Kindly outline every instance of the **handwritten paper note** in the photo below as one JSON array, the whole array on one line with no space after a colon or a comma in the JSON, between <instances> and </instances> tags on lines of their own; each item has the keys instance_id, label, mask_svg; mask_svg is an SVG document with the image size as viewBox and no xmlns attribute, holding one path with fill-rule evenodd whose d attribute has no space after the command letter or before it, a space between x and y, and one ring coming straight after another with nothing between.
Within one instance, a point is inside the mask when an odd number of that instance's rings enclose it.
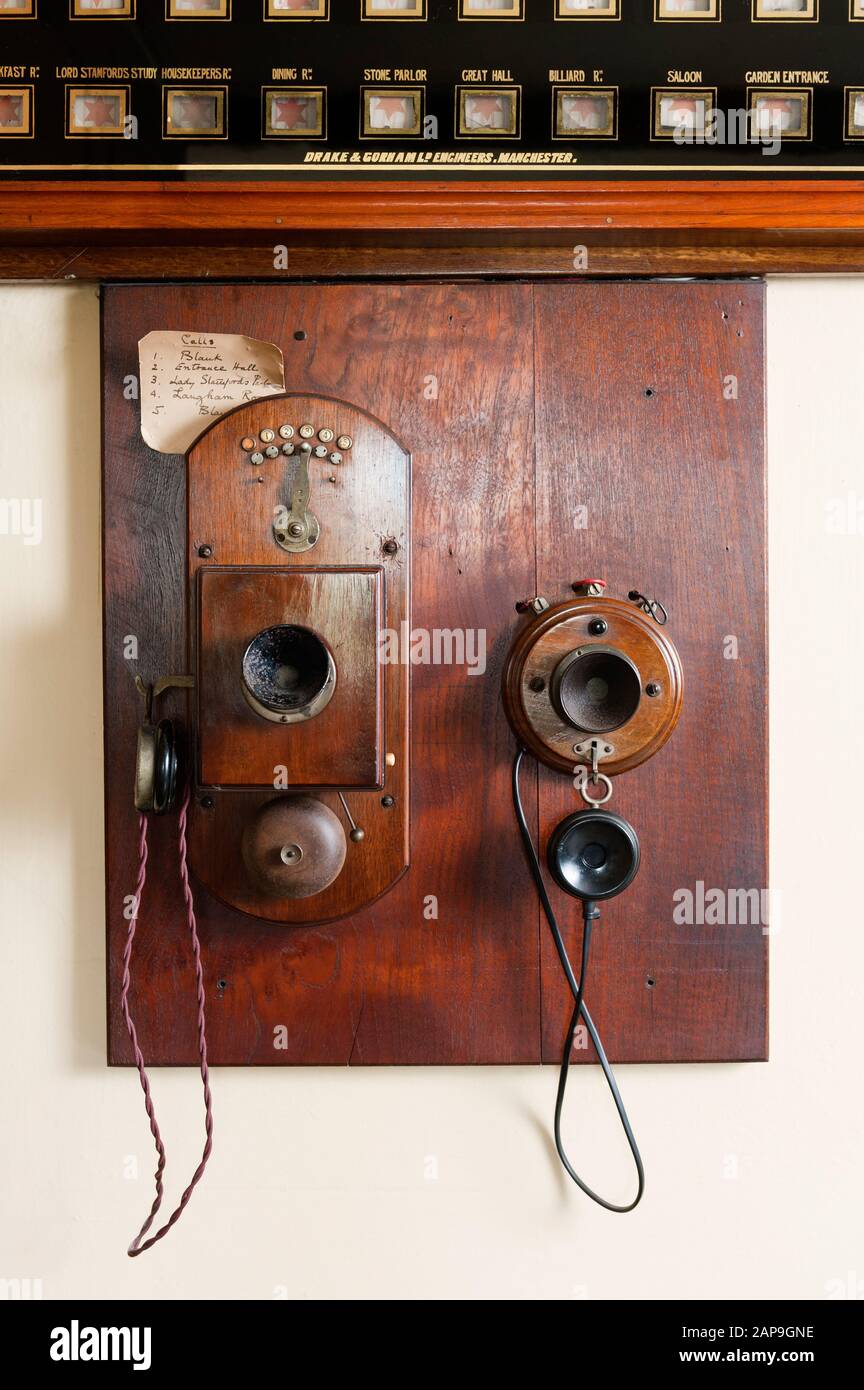
<instances>
[{"instance_id":1,"label":"handwritten paper note","mask_svg":"<svg viewBox=\"0 0 864 1390\"><path fill-rule=\"evenodd\" d=\"M139 360L141 403L141 433L148 446L162 453L185 453L204 428L233 407L284 390L284 365L281 351L275 344L240 335L199 332L153 331L139 341Z\"/></svg>"}]
</instances>

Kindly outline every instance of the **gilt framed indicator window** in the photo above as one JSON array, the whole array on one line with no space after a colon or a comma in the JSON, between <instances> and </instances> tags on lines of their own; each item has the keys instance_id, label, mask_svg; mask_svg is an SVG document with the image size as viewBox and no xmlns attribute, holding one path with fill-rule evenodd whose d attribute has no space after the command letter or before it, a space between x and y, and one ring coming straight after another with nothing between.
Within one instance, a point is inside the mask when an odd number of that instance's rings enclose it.
<instances>
[{"instance_id":1,"label":"gilt framed indicator window","mask_svg":"<svg viewBox=\"0 0 864 1390\"><path fill-rule=\"evenodd\" d=\"M622 0L555 0L555 20L617 20L621 18L621 8Z\"/></svg>"},{"instance_id":2,"label":"gilt framed indicator window","mask_svg":"<svg viewBox=\"0 0 864 1390\"><path fill-rule=\"evenodd\" d=\"M617 139L617 88L580 88L554 86L553 91L553 138L574 140Z\"/></svg>"},{"instance_id":3,"label":"gilt framed indicator window","mask_svg":"<svg viewBox=\"0 0 864 1390\"><path fill-rule=\"evenodd\" d=\"M231 0L166 0L166 20L227 20L231 18Z\"/></svg>"},{"instance_id":4,"label":"gilt framed indicator window","mask_svg":"<svg viewBox=\"0 0 864 1390\"><path fill-rule=\"evenodd\" d=\"M803 141L812 139L812 90L799 88L775 88L771 89L749 89L749 107L754 128L760 137L779 137L781 141L792 140Z\"/></svg>"},{"instance_id":5,"label":"gilt framed indicator window","mask_svg":"<svg viewBox=\"0 0 864 1390\"><path fill-rule=\"evenodd\" d=\"M264 0L266 20L300 21L317 20L327 20L329 16L329 0Z\"/></svg>"},{"instance_id":6,"label":"gilt framed indicator window","mask_svg":"<svg viewBox=\"0 0 864 1390\"><path fill-rule=\"evenodd\" d=\"M819 0L752 0L752 18L754 22L817 22L819 17Z\"/></svg>"},{"instance_id":7,"label":"gilt framed indicator window","mask_svg":"<svg viewBox=\"0 0 864 1390\"><path fill-rule=\"evenodd\" d=\"M722 19L721 8L721 0L655 0L654 16L656 21L697 22L718 22Z\"/></svg>"},{"instance_id":8,"label":"gilt framed indicator window","mask_svg":"<svg viewBox=\"0 0 864 1390\"><path fill-rule=\"evenodd\" d=\"M459 19L464 21L468 20L485 21L520 20L524 18L524 6L527 0L459 0Z\"/></svg>"},{"instance_id":9,"label":"gilt framed indicator window","mask_svg":"<svg viewBox=\"0 0 864 1390\"><path fill-rule=\"evenodd\" d=\"M717 94L715 88L656 88L652 95L653 124L652 139L686 142L705 138L716 103Z\"/></svg>"},{"instance_id":10,"label":"gilt framed indicator window","mask_svg":"<svg viewBox=\"0 0 864 1390\"><path fill-rule=\"evenodd\" d=\"M0 86L0 138L23 139L32 139L35 135L33 117L33 85Z\"/></svg>"},{"instance_id":11,"label":"gilt framed indicator window","mask_svg":"<svg viewBox=\"0 0 864 1390\"><path fill-rule=\"evenodd\" d=\"M262 132L265 139L305 140L320 140L326 137L326 88L280 86L264 88L262 92Z\"/></svg>"},{"instance_id":12,"label":"gilt framed indicator window","mask_svg":"<svg viewBox=\"0 0 864 1390\"><path fill-rule=\"evenodd\" d=\"M518 136L520 117L520 94L518 88L482 88L460 87L457 91L457 130L460 137L493 139Z\"/></svg>"},{"instance_id":13,"label":"gilt framed indicator window","mask_svg":"<svg viewBox=\"0 0 864 1390\"><path fill-rule=\"evenodd\" d=\"M226 87L166 87L164 91L163 130L165 139L227 139Z\"/></svg>"},{"instance_id":14,"label":"gilt framed indicator window","mask_svg":"<svg viewBox=\"0 0 864 1390\"><path fill-rule=\"evenodd\" d=\"M426 19L426 0L361 0L362 8L362 19L366 21L385 21L389 22Z\"/></svg>"},{"instance_id":15,"label":"gilt framed indicator window","mask_svg":"<svg viewBox=\"0 0 864 1390\"><path fill-rule=\"evenodd\" d=\"M108 20L113 19L135 19L136 0L70 0L70 19Z\"/></svg>"},{"instance_id":16,"label":"gilt framed indicator window","mask_svg":"<svg viewBox=\"0 0 864 1390\"><path fill-rule=\"evenodd\" d=\"M126 123L130 112L130 86L82 86L68 85L66 91L66 138L126 138L129 133Z\"/></svg>"}]
</instances>

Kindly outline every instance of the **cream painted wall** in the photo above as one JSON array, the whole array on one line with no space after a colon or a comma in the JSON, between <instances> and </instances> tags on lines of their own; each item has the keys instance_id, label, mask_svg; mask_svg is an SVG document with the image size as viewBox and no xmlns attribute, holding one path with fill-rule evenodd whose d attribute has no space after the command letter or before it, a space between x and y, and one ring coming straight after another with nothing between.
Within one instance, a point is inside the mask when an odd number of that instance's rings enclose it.
<instances>
[{"instance_id":1,"label":"cream painted wall","mask_svg":"<svg viewBox=\"0 0 864 1390\"><path fill-rule=\"evenodd\" d=\"M864 824L860 801L864 666L864 514L855 535L830 532L831 501L864 503L863 279L773 281L768 293L772 623L772 874L783 901L782 925L772 941L772 1061L766 1065L621 1067L618 1074L645 1157L649 1186L642 1207L625 1219L594 1208L562 1176L547 1136L556 1080L553 1069L219 1071L215 1074L216 1148L206 1179L172 1237L136 1262L124 1250L150 1201L151 1149L136 1078L104 1066L102 823L100 713L98 300L89 286L19 286L0 289L0 497L43 498L43 542L0 534L2 610L0 842L2 846L2 1115L0 1277L40 1279L44 1297L481 1299L808 1298L863 1293L861 1096ZM572 1080L570 1132L582 1171L610 1193L629 1193L632 1175L602 1078L593 1068ZM202 1114L194 1073L159 1071L154 1089L169 1156L167 1201L198 1159ZM137 1155L138 1180L123 1175Z\"/></svg>"}]
</instances>

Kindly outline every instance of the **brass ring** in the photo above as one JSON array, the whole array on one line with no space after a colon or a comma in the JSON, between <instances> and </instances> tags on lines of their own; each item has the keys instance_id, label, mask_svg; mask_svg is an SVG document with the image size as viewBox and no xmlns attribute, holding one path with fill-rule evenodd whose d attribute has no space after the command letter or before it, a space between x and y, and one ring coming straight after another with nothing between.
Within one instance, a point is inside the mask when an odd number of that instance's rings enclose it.
<instances>
[{"instance_id":1,"label":"brass ring","mask_svg":"<svg viewBox=\"0 0 864 1390\"><path fill-rule=\"evenodd\" d=\"M605 774L601 772L596 772L587 777L579 787L580 794L588 805L594 809L608 802L612 796L613 786L611 779ZM586 790L589 783L593 784L604 783L606 787L606 794L600 798L592 798Z\"/></svg>"}]
</instances>

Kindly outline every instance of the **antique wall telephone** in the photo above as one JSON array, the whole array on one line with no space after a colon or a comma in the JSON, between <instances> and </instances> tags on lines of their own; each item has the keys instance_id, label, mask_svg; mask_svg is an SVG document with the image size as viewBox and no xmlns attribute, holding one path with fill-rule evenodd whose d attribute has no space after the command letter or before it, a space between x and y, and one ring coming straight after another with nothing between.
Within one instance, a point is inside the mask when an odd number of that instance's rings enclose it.
<instances>
[{"instance_id":1,"label":"antique wall telephone","mask_svg":"<svg viewBox=\"0 0 864 1390\"><path fill-rule=\"evenodd\" d=\"M602 579L574 582L575 598L552 606L541 596L517 603L517 611L532 615L513 643L504 668L502 689L505 712L520 745L513 763L512 786L515 814L534 881L574 1003L564 1045L554 1119L555 1143L561 1162L574 1182L593 1200L610 1211L629 1212L640 1202L644 1189L644 1168L635 1138L605 1051L584 999L593 925L600 916L599 903L624 892L639 870L640 854L638 835L626 819L602 809L613 792L612 776L636 767L657 752L670 735L679 717L682 697L681 664L675 647L661 630L668 616L663 606L632 589L627 602L605 596ZM595 1047L638 1172L636 1197L624 1206L611 1203L589 1188L571 1165L561 1138L561 1119L572 1049L580 1016ZM548 870L558 888L582 902L583 928L579 977L575 977L525 816L520 791L520 769L526 751L548 767L572 777L587 807L562 819L549 838L546 853Z\"/></svg>"},{"instance_id":2,"label":"antique wall telephone","mask_svg":"<svg viewBox=\"0 0 864 1390\"><path fill-rule=\"evenodd\" d=\"M224 415L198 438L187 455L187 674L136 682L146 705L138 736L134 795L139 817L139 873L124 955L121 1003L157 1151L156 1194L150 1213L127 1253L137 1256L163 1237L182 1213L210 1155L212 1128L201 959L187 863L212 895L241 912L279 926L325 922L354 913L388 890L408 867L408 707L410 663L382 658L387 636L409 628L410 457L379 420L345 400L291 393L246 404ZM146 877L148 816L164 816L178 806L179 867L196 975L198 1052L205 1099L205 1145L200 1164L174 1212L155 1234L144 1240L161 1204L165 1155L129 1005L132 949ZM157 718L157 702L172 688L186 691L185 719Z\"/></svg>"}]
</instances>

